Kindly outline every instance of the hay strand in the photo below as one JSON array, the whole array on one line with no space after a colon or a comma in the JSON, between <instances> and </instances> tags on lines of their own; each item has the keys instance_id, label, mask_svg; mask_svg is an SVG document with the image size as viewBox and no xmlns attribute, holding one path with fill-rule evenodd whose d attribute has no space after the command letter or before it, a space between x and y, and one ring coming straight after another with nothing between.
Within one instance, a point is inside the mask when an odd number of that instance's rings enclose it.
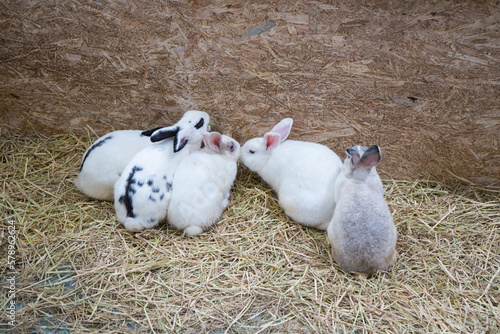
<instances>
[{"instance_id":1,"label":"hay strand","mask_svg":"<svg viewBox=\"0 0 500 334\"><path fill-rule=\"evenodd\" d=\"M453 188L433 182L384 181L386 196L398 229L398 259L393 269L369 279L346 274L339 269L332 259L325 233L292 223L282 212L273 193L255 174L240 168L228 208L215 228L197 238L188 238L166 225L136 234L127 232L115 221L113 204L89 199L76 190L71 181L77 172L81 157L92 139L73 135L49 136L2 132L0 139L0 167L2 246L7 245L8 221L15 221L16 230L15 319L17 332L75 332L98 331L104 333L168 332L253 333L314 332L330 333L349 332L499 332L500 212L498 194L465 185ZM9 330L7 312L1 312L1 330ZM1 265L7 269L7 247L1 247ZM4 288L0 296L3 311L10 300ZM3 269L2 282L10 277L10 270Z\"/></svg>"}]
</instances>

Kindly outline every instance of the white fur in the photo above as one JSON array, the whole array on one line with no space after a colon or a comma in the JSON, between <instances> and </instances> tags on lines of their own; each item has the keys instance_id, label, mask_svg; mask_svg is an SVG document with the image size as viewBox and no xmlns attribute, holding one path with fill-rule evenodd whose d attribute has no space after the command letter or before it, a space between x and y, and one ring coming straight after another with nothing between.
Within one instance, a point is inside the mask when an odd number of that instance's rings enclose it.
<instances>
[{"instance_id":1,"label":"white fur","mask_svg":"<svg viewBox=\"0 0 500 334\"><path fill-rule=\"evenodd\" d=\"M333 256L341 268L348 272L354 272L372 274L380 270L386 270L394 263L396 256L395 249L397 234L390 212L383 196L383 186L375 168L380 159L380 150L376 145L369 149L359 146L355 146L349 150L342 172L335 183L336 208L331 222L328 227L327 232L332 249Z\"/></svg>"},{"instance_id":2,"label":"white fur","mask_svg":"<svg viewBox=\"0 0 500 334\"><path fill-rule=\"evenodd\" d=\"M175 174L173 184L173 190L167 214L167 221L176 228L191 236L198 235L217 222L227 205L231 188L237 173L237 162L240 151L240 144L232 138L211 132L210 136L219 136L221 145L215 147L209 143L208 135L204 137L206 147L199 151L194 152L181 161Z\"/></svg>"},{"instance_id":3,"label":"white fur","mask_svg":"<svg viewBox=\"0 0 500 334\"><path fill-rule=\"evenodd\" d=\"M115 208L118 221L123 224L126 229L136 231L157 226L166 216L168 207L172 192L174 174L180 162L191 153L200 149L203 136L207 131L207 125L209 121L209 115L200 111L188 111L177 124L171 127L159 129L150 136L152 141L163 140L146 148L136 154L125 168L114 188ZM203 126L198 129L194 127L200 119L204 119ZM164 133L175 133L175 138L165 139Z\"/></svg>"},{"instance_id":4,"label":"white fur","mask_svg":"<svg viewBox=\"0 0 500 334\"><path fill-rule=\"evenodd\" d=\"M335 206L333 187L336 180L341 171L342 163L339 157L326 146L310 142L286 140L292 125L292 119L284 119L262 138L251 139L242 146L240 159L249 169L258 173L277 193L279 202L288 216L298 223L321 230L325 230L331 220Z\"/></svg>"},{"instance_id":5,"label":"white fur","mask_svg":"<svg viewBox=\"0 0 500 334\"><path fill-rule=\"evenodd\" d=\"M119 178L123 169L136 153L152 144L149 136L144 136L141 130L122 130L112 132L103 136L93 143L85 153L83 157L79 173L74 182L77 188L83 193L92 198L103 200L113 200L113 191L114 185Z\"/></svg>"}]
</instances>

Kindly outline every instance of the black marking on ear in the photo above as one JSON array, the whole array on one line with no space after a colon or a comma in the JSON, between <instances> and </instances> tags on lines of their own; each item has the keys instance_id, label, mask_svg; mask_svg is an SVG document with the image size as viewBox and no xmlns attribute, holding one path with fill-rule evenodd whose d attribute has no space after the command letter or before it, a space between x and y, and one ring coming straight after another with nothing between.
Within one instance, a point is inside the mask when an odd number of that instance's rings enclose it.
<instances>
[{"instance_id":1,"label":"black marking on ear","mask_svg":"<svg viewBox=\"0 0 500 334\"><path fill-rule=\"evenodd\" d=\"M349 159L352 165L352 168L355 169L359 165L361 158L358 150L357 147L353 147L346 150L346 151L348 155L348 159Z\"/></svg>"},{"instance_id":2,"label":"black marking on ear","mask_svg":"<svg viewBox=\"0 0 500 334\"><path fill-rule=\"evenodd\" d=\"M169 127L171 128L160 129L150 136L150 140L153 142L157 142L162 140L176 136L179 130L179 127Z\"/></svg>"},{"instance_id":3,"label":"black marking on ear","mask_svg":"<svg viewBox=\"0 0 500 334\"><path fill-rule=\"evenodd\" d=\"M156 127L156 128L144 131L141 134L141 136L145 136L149 137L156 131L162 128L160 127Z\"/></svg>"},{"instance_id":4,"label":"black marking on ear","mask_svg":"<svg viewBox=\"0 0 500 334\"><path fill-rule=\"evenodd\" d=\"M176 153L183 149L186 145L188 142L188 140L184 140L178 147L178 135L176 134L174 138L174 143L173 147L174 153Z\"/></svg>"},{"instance_id":5,"label":"black marking on ear","mask_svg":"<svg viewBox=\"0 0 500 334\"><path fill-rule=\"evenodd\" d=\"M125 194L120 197L119 201L125 205L127 212L127 217L134 218L135 218L135 215L133 211L132 198L133 194L137 193L136 192L135 188L133 188L132 184L136 184L135 173L143 170L143 168L138 166L134 166L127 179L125 190Z\"/></svg>"},{"instance_id":6,"label":"black marking on ear","mask_svg":"<svg viewBox=\"0 0 500 334\"><path fill-rule=\"evenodd\" d=\"M178 142L178 138L177 133L174 138L173 145L173 150L175 154L177 152L176 149Z\"/></svg>"},{"instance_id":7,"label":"black marking on ear","mask_svg":"<svg viewBox=\"0 0 500 334\"><path fill-rule=\"evenodd\" d=\"M373 166L377 165L380 162L381 158L381 154L380 149L377 145L373 145L367 149L363 154L361 158L361 163L364 164L368 159L368 165ZM375 157L375 160L372 159L372 157Z\"/></svg>"},{"instance_id":8,"label":"black marking on ear","mask_svg":"<svg viewBox=\"0 0 500 334\"><path fill-rule=\"evenodd\" d=\"M352 148L348 148L346 151L348 154L352 156L353 155L359 155L358 151L356 149Z\"/></svg>"},{"instance_id":9,"label":"black marking on ear","mask_svg":"<svg viewBox=\"0 0 500 334\"><path fill-rule=\"evenodd\" d=\"M204 124L204 120L202 117L195 126L196 129L200 129Z\"/></svg>"},{"instance_id":10,"label":"black marking on ear","mask_svg":"<svg viewBox=\"0 0 500 334\"><path fill-rule=\"evenodd\" d=\"M380 155L380 150L378 146L377 145L373 145L371 146L365 151L363 155L368 155L372 154L377 153Z\"/></svg>"},{"instance_id":11,"label":"black marking on ear","mask_svg":"<svg viewBox=\"0 0 500 334\"><path fill-rule=\"evenodd\" d=\"M94 143L87 151L84 156L79 170L80 173L82 169L85 162L89 155L94 149L103 145L108 140L113 138L114 137L110 135Z\"/></svg>"}]
</instances>

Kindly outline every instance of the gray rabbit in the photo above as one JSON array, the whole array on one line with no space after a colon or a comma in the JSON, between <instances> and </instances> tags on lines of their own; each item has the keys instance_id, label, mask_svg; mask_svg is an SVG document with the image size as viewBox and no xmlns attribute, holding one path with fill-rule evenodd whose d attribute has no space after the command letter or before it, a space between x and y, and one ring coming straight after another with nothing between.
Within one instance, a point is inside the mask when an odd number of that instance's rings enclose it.
<instances>
[{"instance_id":1,"label":"gray rabbit","mask_svg":"<svg viewBox=\"0 0 500 334\"><path fill-rule=\"evenodd\" d=\"M394 264L396 257L395 247L397 234L396 229L386 202L383 196L383 186L375 168L381 157L380 148L375 145L369 148L358 146L347 149L347 157L344 162L343 170L337 179L334 187L336 202L336 206L332 220L327 229L328 237L330 241L333 257L342 269L346 271L367 274L373 274L380 270L385 270Z\"/></svg>"}]
</instances>

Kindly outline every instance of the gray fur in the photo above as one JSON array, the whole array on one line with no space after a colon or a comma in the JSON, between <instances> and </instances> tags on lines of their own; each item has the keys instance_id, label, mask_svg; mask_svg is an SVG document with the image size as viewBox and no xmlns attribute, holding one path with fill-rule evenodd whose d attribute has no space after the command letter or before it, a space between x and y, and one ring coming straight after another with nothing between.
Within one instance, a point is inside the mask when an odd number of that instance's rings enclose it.
<instances>
[{"instance_id":1,"label":"gray fur","mask_svg":"<svg viewBox=\"0 0 500 334\"><path fill-rule=\"evenodd\" d=\"M348 149L342 172L336 181L335 188L336 205L333 218L327 230L334 259L343 270L350 272L373 274L381 270L386 270L394 264L396 257L396 252L395 248L397 235L390 211L383 196L383 186L375 168L380 160L380 148L375 145L369 148L358 146Z\"/></svg>"}]
</instances>

